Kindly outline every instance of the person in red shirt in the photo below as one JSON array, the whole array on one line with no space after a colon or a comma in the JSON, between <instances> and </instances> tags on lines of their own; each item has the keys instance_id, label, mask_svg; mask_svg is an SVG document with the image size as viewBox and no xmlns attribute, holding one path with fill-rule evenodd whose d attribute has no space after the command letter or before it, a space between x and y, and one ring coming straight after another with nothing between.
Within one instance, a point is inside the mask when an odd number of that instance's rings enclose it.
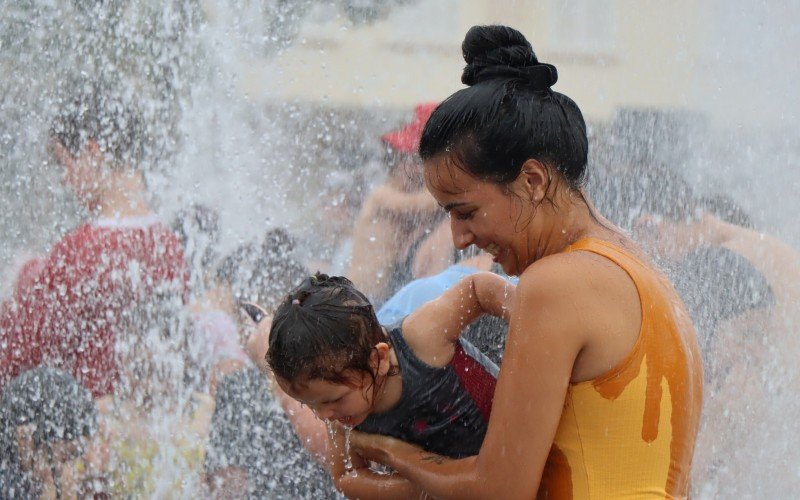
<instances>
[{"instance_id":1,"label":"person in red shirt","mask_svg":"<svg viewBox=\"0 0 800 500\"><path fill-rule=\"evenodd\" d=\"M63 181L91 215L90 221L65 234L43 259L34 279L18 279L14 292L0 310L0 391L14 377L35 366L50 365L70 373L97 398L113 393L120 380L120 346L130 346L132 335L144 336L134 321L143 306L157 300L180 305L185 298L188 273L181 245L176 235L161 223L148 204L144 178L138 166L142 159L142 121L135 109L113 94L102 90L98 85L89 85L57 114L52 127L50 146L54 157L63 168Z\"/></svg>"}]
</instances>

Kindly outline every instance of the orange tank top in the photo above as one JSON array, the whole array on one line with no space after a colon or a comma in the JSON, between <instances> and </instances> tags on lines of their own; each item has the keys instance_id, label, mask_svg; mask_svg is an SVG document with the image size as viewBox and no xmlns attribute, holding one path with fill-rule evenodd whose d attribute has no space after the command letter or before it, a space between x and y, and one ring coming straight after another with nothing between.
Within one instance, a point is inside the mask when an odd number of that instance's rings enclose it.
<instances>
[{"instance_id":1,"label":"orange tank top","mask_svg":"<svg viewBox=\"0 0 800 500\"><path fill-rule=\"evenodd\" d=\"M612 370L592 380L569 384L563 412L543 474L538 499L680 498L688 495L691 463L702 405L702 362L691 320L682 302L665 277L622 249L601 240L589 238L576 242L564 251L590 251L611 260L628 273L637 288L642 308L642 323L638 339L630 353Z\"/></svg>"}]
</instances>

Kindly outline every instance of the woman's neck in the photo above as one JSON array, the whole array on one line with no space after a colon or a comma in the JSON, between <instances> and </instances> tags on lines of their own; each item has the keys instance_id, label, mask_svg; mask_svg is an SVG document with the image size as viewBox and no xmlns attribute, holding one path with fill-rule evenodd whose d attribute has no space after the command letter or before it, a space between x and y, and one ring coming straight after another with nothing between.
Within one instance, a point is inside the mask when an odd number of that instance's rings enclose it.
<instances>
[{"instance_id":1,"label":"woman's neck","mask_svg":"<svg viewBox=\"0 0 800 500\"><path fill-rule=\"evenodd\" d=\"M580 240L588 237L607 238L619 234L612 224L596 212L585 194L570 190L566 190L556 197L555 206L541 204L539 210L545 210L548 216L539 235L535 256L535 260L563 251L566 247Z\"/></svg>"}]
</instances>

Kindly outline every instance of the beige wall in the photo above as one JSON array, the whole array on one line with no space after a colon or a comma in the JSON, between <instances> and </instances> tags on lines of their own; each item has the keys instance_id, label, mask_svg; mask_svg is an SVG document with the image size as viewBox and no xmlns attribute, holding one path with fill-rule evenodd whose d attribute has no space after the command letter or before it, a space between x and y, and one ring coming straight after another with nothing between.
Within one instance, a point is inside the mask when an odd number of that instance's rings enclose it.
<instances>
[{"instance_id":1,"label":"beige wall","mask_svg":"<svg viewBox=\"0 0 800 500\"><path fill-rule=\"evenodd\" d=\"M467 29L474 24L505 23L520 29L532 42L540 59L558 65L560 76L556 89L574 98L590 119L610 118L616 108L626 106L669 107L693 107L699 85L695 69L702 61L704 15L699 7L704 3L689 0L657 1L625 0L573 0L568 3L560 0L418 0L395 8L388 18L367 26L354 26L334 9L318 11L308 19L298 39L288 50L271 59L245 61L240 80L242 88L257 100L266 102L290 99L323 103L334 106L408 108L421 101L442 99L460 87L461 58L460 44Z\"/></svg>"}]
</instances>

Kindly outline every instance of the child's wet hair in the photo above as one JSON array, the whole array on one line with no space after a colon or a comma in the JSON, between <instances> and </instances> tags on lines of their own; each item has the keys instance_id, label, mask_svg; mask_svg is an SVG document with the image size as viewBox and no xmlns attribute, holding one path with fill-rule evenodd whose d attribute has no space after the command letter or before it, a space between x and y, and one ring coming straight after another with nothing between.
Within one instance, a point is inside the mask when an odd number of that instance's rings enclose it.
<instances>
[{"instance_id":1,"label":"child's wet hair","mask_svg":"<svg viewBox=\"0 0 800 500\"><path fill-rule=\"evenodd\" d=\"M375 381L375 376L370 366L370 356L375 345L386 341L372 305L366 297L346 278L318 273L307 278L287 296L278 307L273 318L266 360L275 375L293 384L320 378L333 383L350 383L348 372L367 372Z\"/></svg>"}]
</instances>

